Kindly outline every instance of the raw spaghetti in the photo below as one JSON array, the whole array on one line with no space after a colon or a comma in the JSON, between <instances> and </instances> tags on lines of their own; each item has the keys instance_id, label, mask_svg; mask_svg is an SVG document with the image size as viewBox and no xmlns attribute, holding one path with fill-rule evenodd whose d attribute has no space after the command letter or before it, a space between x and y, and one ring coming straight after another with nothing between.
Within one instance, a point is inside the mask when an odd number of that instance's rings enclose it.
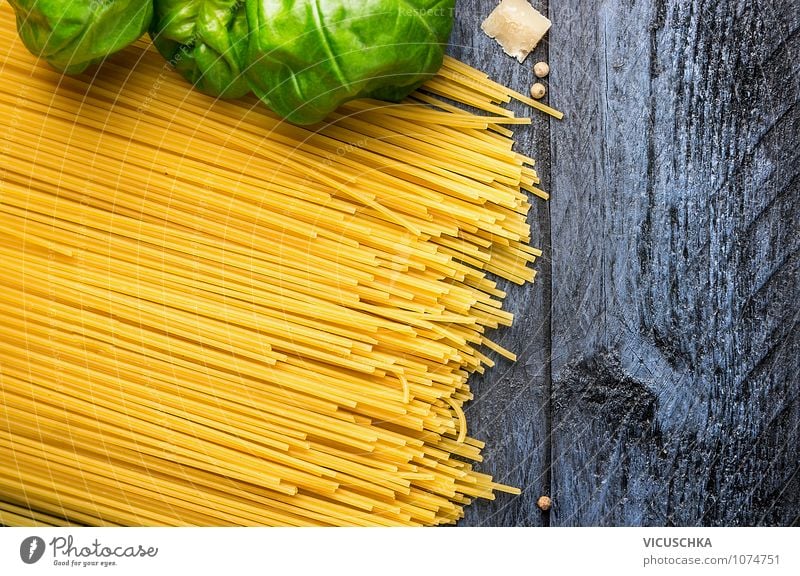
<instances>
[{"instance_id":1,"label":"raw spaghetti","mask_svg":"<svg viewBox=\"0 0 800 576\"><path fill-rule=\"evenodd\" d=\"M494 491L518 492L473 469L484 443L469 437L462 405L471 398L467 376L492 364L484 349L515 357L488 339L486 331L512 322L501 306L504 295L488 273L520 283L534 280L531 263L541 252L529 246L527 191L543 197L531 160L513 150L509 125L526 123L501 106L517 95L464 64L448 58L440 74L402 105L357 100L340 109L330 124L309 129L283 123L254 101L215 102L192 90L143 42L108 60L96 74L64 78L29 56L17 38L8 6L0 7L0 170L0 523L13 525L428 525L456 522L473 498L494 498ZM452 103L470 104L476 112L464 111Z\"/></svg>"}]
</instances>

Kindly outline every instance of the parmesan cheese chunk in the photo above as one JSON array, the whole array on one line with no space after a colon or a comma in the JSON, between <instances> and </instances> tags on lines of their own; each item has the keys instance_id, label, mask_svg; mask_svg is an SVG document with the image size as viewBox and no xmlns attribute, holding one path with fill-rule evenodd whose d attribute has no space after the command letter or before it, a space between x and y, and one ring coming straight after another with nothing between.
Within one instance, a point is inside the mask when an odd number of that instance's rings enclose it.
<instances>
[{"instance_id":1,"label":"parmesan cheese chunk","mask_svg":"<svg viewBox=\"0 0 800 576\"><path fill-rule=\"evenodd\" d=\"M482 30L500 44L506 54L516 58L521 64L547 32L552 22L531 6L527 0L502 0L481 25Z\"/></svg>"}]
</instances>

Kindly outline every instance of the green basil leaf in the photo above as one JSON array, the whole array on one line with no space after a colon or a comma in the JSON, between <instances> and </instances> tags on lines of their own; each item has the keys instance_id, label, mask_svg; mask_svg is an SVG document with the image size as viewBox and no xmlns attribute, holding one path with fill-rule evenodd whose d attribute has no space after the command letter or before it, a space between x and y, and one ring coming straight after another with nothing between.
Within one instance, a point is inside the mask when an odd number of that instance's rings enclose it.
<instances>
[{"instance_id":1,"label":"green basil leaf","mask_svg":"<svg viewBox=\"0 0 800 576\"><path fill-rule=\"evenodd\" d=\"M153 11L152 0L9 0L15 12L19 35L30 52L44 59L55 68L69 74L79 73L107 56L124 48L139 38L149 27Z\"/></svg>"},{"instance_id":2,"label":"green basil leaf","mask_svg":"<svg viewBox=\"0 0 800 576\"><path fill-rule=\"evenodd\" d=\"M251 88L261 100L280 115L295 123L306 124L320 121L345 101L360 97L400 100L434 74L441 66L444 49L453 24L455 0L246 0L247 21L250 30L247 55L248 65L245 72Z\"/></svg>"},{"instance_id":3,"label":"green basil leaf","mask_svg":"<svg viewBox=\"0 0 800 576\"><path fill-rule=\"evenodd\" d=\"M161 54L174 65L180 73L200 90L215 97L234 98L242 96L250 91L242 72L242 64L247 45L248 30L243 0L154 0L155 12L150 32L153 42Z\"/></svg>"}]
</instances>

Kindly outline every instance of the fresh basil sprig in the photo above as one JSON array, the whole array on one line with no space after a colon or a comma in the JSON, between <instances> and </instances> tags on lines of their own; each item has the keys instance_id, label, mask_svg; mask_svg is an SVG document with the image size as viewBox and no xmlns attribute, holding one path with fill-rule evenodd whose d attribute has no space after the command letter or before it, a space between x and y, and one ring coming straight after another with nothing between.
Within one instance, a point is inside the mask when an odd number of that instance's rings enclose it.
<instances>
[{"instance_id":1,"label":"fresh basil sprig","mask_svg":"<svg viewBox=\"0 0 800 576\"><path fill-rule=\"evenodd\" d=\"M139 38L148 28L152 20L153 0L8 0L15 11L19 36L30 52L44 59L55 68L68 74L77 74L111 54L124 48Z\"/></svg>"},{"instance_id":2,"label":"fresh basil sprig","mask_svg":"<svg viewBox=\"0 0 800 576\"><path fill-rule=\"evenodd\" d=\"M298 124L318 123L345 101L362 97L398 101L407 95L440 69L445 47L453 24L455 0L9 0L16 12L19 34L30 51L65 73L76 74L136 40L148 29L157 49L186 79L203 92L218 98L238 98L252 91L277 114Z\"/></svg>"}]
</instances>

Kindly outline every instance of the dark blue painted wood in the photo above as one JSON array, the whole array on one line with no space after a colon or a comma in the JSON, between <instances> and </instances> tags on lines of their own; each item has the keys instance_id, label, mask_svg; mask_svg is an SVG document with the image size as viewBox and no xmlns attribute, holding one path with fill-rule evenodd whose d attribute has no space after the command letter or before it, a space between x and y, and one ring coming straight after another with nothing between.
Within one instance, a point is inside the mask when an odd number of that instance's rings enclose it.
<instances>
[{"instance_id":1,"label":"dark blue painted wood","mask_svg":"<svg viewBox=\"0 0 800 576\"><path fill-rule=\"evenodd\" d=\"M503 333L504 344L522 354L517 366L504 365L473 381L477 399L468 411L473 433L489 442L484 469L524 488L524 496L477 504L468 511L466 525L788 525L800 523L800 370L798 257L800 221L800 1L567 0L532 3L548 13L554 25L546 41L522 67L479 32L479 24L496 1L460 1L453 53L522 92L531 84L530 66L539 59L550 59L550 101L568 115L561 123L538 118L530 130L517 130L520 148L542 160L543 186L552 192L552 202L533 213L534 240L547 251L535 286L510 289L509 305L519 318L515 327ZM540 493L551 493L555 506L546 517L533 504Z\"/></svg>"},{"instance_id":2,"label":"dark blue painted wood","mask_svg":"<svg viewBox=\"0 0 800 576\"><path fill-rule=\"evenodd\" d=\"M550 395L550 266L549 259L550 227L550 209L545 201L535 201L529 220L532 226L532 244L547 250L545 257L538 261L536 283L522 287L509 283L501 287L507 291L506 308L515 313L514 326L495 334L495 339L516 352L520 359L514 364L492 354L498 364L484 375L473 374L469 381L476 398L466 409L470 434L487 442L480 470L493 474L495 480L523 488L521 497L499 494L495 501L477 501L466 510L466 517L460 525L475 526L539 526L547 524L547 517L536 508L537 497L550 491L549 399ZM480 24L498 3L490 0L459 0L449 53L454 56L490 74L494 80L526 93L535 79L531 69L536 61L547 60L548 42L544 40L522 65L505 55L499 45L480 30ZM536 170L545 183L550 177L550 122L544 114L534 112L532 126L515 129L517 149L536 157ZM512 105L520 116L532 116L529 107ZM532 2L543 13L547 13L547 2Z\"/></svg>"},{"instance_id":3,"label":"dark blue painted wood","mask_svg":"<svg viewBox=\"0 0 800 576\"><path fill-rule=\"evenodd\" d=\"M800 512L800 413L798 304L800 297L798 278L800 158L800 3L796 1L562 0L549 6L553 29L537 56L549 56L551 102L568 115L563 122L539 123L520 133L520 146L545 160L544 184L554 195L548 207L534 215L534 228L552 263L543 263L539 282L509 302L523 322L504 334L507 345L522 352L521 367L496 370L474 383L478 397L470 411L474 433L503 447L489 452L486 467L502 479L521 482L527 497L475 506L466 524L628 525L797 525ZM480 36L477 24L495 2L464 2L454 40L471 48L456 50L459 55L521 91L529 85L531 75ZM532 505L535 495L550 490L555 504L547 519ZM543 362L551 356L552 377Z\"/></svg>"}]
</instances>

